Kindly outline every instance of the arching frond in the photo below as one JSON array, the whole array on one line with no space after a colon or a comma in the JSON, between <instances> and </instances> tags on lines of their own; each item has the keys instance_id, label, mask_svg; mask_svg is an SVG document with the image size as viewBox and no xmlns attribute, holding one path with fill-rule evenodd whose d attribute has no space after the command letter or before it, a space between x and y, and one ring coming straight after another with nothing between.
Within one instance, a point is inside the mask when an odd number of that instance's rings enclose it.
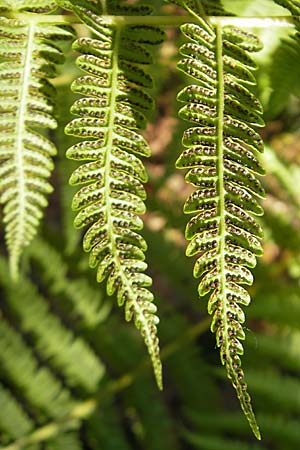
<instances>
[{"instance_id":1,"label":"arching frond","mask_svg":"<svg viewBox=\"0 0 300 450\"><path fill-rule=\"evenodd\" d=\"M59 450L63 449L68 450L83 450L84 448L80 438L80 433L72 431L73 432L63 433L59 435L45 444L45 450Z\"/></svg>"},{"instance_id":2,"label":"arching frond","mask_svg":"<svg viewBox=\"0 0 300 450\"><path fill-rule=\"evenodd\" d=\"M57 4L55 0L17 0L19 1L11 0L0 0L0 12L20 12L43 13L49 13L57 8Z\"/></svg>"},{"instance_id":3,"label":"arching frond","mask_svg":"<svg viewBox=\"0 0 300 450\"><path fill-rule=\"evenodd\" d=\"M300 1L298 0L274 0L276 3L285 8L287 8L294 17L294 21L297 28L298 29L300 30Z\"/></svg>"},{"instance_id":4,"label":"arching frond","mask_svg":"<svg viewBox=\"0 0 300 450\"><path fill-rule=\"evenodd\" d=\"M255 65L248 53L261 48L256 36L233 27L212 26L199 17L196 24L184 24L181 29L188 41L179 49L184 58L178 64L179 69L192 78L195 82L178 93L178 100L184 104L179 113L180 117L196 125L184 132L183 142L185 149L177 162L177 168L188 169L186 180L197 188L186 201L184 208L186 214L195 214L186 227L186 237L190 242L187 249L187 256L198 255L193 274L196 278L201 277L199 288L200 297L211 292L208 307L209 313L213 315L211 329L216 335L222 361L235 388L243 410L257 438L260 437L246 385L240 359L243 349L240 340L245 338L242 324L245 318L241 305L247 306L250 301L249 293L240 285L251 285L253 279L248 267L254 267L256 263L255 256L262 254L261 242L262 230L251 214L259 215L263 212L255 197L264 197L264 192L255 175L264 173L255 154L263 149L263 143L255 127L264 125L261 116L261 106L249 87L255 83L253 72ZM189 11L194 1L186 2ZM198 9L192 9L196 18Z\"/></svg>"},{"instance_id":5,"label":"arching frond","mask_svg":"<svg viewBox=\"0 0 300 450\"><path fill-rule=\"evenodd\" d=\"M196 412L190 412L189 417L193 424L195 431L192 435L193 437L207 435L207 441L212 443L215 436L219 434L221 442L221 435L223 435L224 448L243 449L246 443L249 439L249 432L246 423L243 419L240 414L232 413L199 414ZM300 433L298 424L298 420L285 417L273 412L257 414L264 434L268 436L269 445L274 445L278 448L287 449L298 448L300 441ZM228 440L224 435L225 433L229 435L233 435L240 438L236 441ZM241 440L243 437L248 440L246 442ZM201 448L206 449L205 444ZM253 449L253 446L245 448Z\"/></svg>"},{"instance_id":6,"label":"arching frond","mask_svg":"<svg viewBox=\"0 0 300 450\"><path fill-rule=\"evenodd\" d=\"M2 408L1 406L0 411L0 429L2 438L1 440L1 444L10 440L8 439L17 439L28 433L32 430L34 426L33 422L29 416L24 410L18 401L7 388L0 384L0 396Z\"/></svg>"},{"instance_id":7,"label":"arching frond","mask_svg":"<svg viewBox=\"0 0 300 450\"><path fill-rule=\"evenodd\" d=\"M21 335L14 329L2 318L0 324L0 328L1 338L0 342L1 356L0 361L2 374L9 380L11 386L22 392L20 399L30 404L31 413L37 416L45 414L52 418L60 418L69 413L71 409L75 404L69 393L51 371L44 367L40 369L31 349L23 340ZM19 355L18 359L15 355Z\"/></svg>"},{"instance_id":8,"label":"arching frond","mask_svg":"<svg viewBox=\"0 0 300 450\"><path fill-rule=\"evenodd\" d=\"M0 260L0 284L7 297L11 313L15 318L15 322L19 323L19 327L22 333L31 338L36 344L36 350L42 355L43 360L49 360L49 364L56 370L60 371L60 377L64 379L70 386L76 386L87 392L93 391L102 377L105 370L103 365L95 353L81 336L76 337L73 332L66 328L58 316L52 313L46 298L39 294L33 284L28 280L22 278L19 283L12 286L9 280L6 266L2 258ZM26 355L26 350L22 351L17 351L13 354L22 354ZM15 376L19 375L20 370L15 370ZM17 364L18 360L11 363ZM13 342L13 339L6 339ZM4 348L1 354L4 355Z\"/></svg>"},{"instance_id":9,"label":"arching frond","mask_svg":"<svg viewBox=\"0 0 300 450\"><path fill-rule=\"evenodd\" d=\"M219 436L215 434L211 435L204 433L195 433L187 431L184 435L186 439L195 449L204 450L267 450L266 447L259 446L254 444L245 443L239 440L229 439Z\"/></svg>"},{"instance_id":10,"label":"arching frond","mask_svg":"<svg viewBox=\"0 0 300 450\"><path fill-rule=\"evenodd\" d=\"M0 112L0 201L4 206L4 218L7 244L10 256L11 272L15 279L18 274L19 259L24 249L30 242L35 234L44 209L47 204L46 195L53 190L47 180L53 168L52 158L56 153L55 146L42 134L36 131L37 128L48 129L55 128L57 124L53 114L55 91L46 79L55 76L55 64L63 62L63 54L55 42L68 39L72 36L69 28L40 23L36 19L18 20L0 17L0 95L1 99ZM36 2L22 1L18 2L12 1L1 2L1 10L17 11L50 12L55 5L54 1L45 1Z\"/></svg>"},{"instance_id":11,"label":"arching frond","mask_svg":"<svg viewBox=\"0 0 300 450\"><path fill-rule=\"evenodd\" d=\"M270 75L272 92L270 98L268 108L272 117L281 112L282 109L286 106L291 94L293 94L299 97L300 93L299 82L298 83L299 78L300 66L299 62L300 58L300 48L299 44L300 40L300 0L275 0L276 3L286 8L291 12L296 29L296 33L289 38L282 40L280 45L275 52L273 56L269 71Z\"/></svg>"},{"instance_id":12,"label":"arching frond","mask_svg":"<svg viewBox=\"0 0 300 450\"><path fill-rule=\"evenodd\" d=\"M272 92L270 96L268 107L270 117L275 117L280 113L287 104L290 98L291 94L298 96L300 96L300 87L298 82L300 74L300 55L299 42L295 37L287 39L284 39L276 50L273 56L269 71L271 83Z\"/></svg>"},{"instance_id":13,"label":"arching frond","mask_svg":"<svg viewBox=\"0 0 300 450\"><path fill-rule=\"evenodd\" d=\"M88 227L83 242L84 250L90 252L90 267L97 267L97 280L100 282L107 278L107 291L110 296L116 292L119 305L125 304L126 320L134 320L136 327L140 329L151 356L158 384L161 387L161 367L156 326L158 321L152 295L147 288L151 284L151 280L144 272L147 266L144 261L144 253L147 247L145 240L138 233L143 225L139 215L145 212L144 202L146 195L143 185L147 180L147 175L139 157L150 155L150 147L138 131L146 124L145 114L153 107L153 101L146 89L152 87L152 79L142 66L151 62L151 53L148 48L163 41L163 33L159 28L140 25L131 25L125 26L121 23L107 22L100 17L101 13L116 13L117 2L81 1L74 0L72 3L76 14L94 33L95 38L83 37L74 42L74 49L82 54L77 58L77 64L86 74L73 82L72 89L83 97L76 101L71 112L80 117L73 120L66 128L66 132L75 136L87 139L69 148L67 154L69 158L80 161L88 161L76 169L69 182L74 185L84 185L73 198L73 209L78 212L74 223L77 228ZM125 6L119 10L125 14L141 12L148 12L149 8Z\"/></svg>"},{"instance_id":14,"label":"arching frond","mask_svg":"<svg viewBox=\"0 0 300 450\"><path fill-rule=\"evenodd\" d=\"M49 293L56 297L58 294L70 312L70 318L75 318L77 322L89 328L93 328L105 320L111 308L104 297L103 292L90 283L91 282L79 274L69 271L68 262L55 247L41 239L35 239L30 249L29 255L32 262L32 272L36 274L43 283L45 285L49 286Z\"/></svg>"}]
</instances>

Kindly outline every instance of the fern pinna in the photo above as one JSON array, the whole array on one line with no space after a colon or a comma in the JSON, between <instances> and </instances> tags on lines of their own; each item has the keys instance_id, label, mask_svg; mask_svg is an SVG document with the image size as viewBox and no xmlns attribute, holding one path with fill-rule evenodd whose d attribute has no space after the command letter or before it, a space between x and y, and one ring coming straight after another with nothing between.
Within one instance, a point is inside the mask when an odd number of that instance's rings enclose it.
<instances>
[{"instance_id":1,"label":"fern pinna","mask_svg":"<svg viewBox=\"0 0 300 450\"><path fill-rule=\"evenodd\" d=\"M116 18L105 19L106 14L144 14L149 12L149 8L132 6L116 7L117 2L90 1L74 0L72 3L75 14L92 30L94 37L83 37L74 42L74 49L83 54L77 58L77 64L87 74L75 80L72 87L73 91L84 96L73 104L72 113L81 117L73 120L65 129L68 134L89 139L74 145L68 150L67 155L71 159L89 161L80 166L71 176L70 183L74 185L84 184L73 198L73 209L78 212L74 225L79 228L89 226L83 241L84 250L90 252L90 267L97 267L97 280L100 282L107 278L107 291L110 296L116 292L119 305L125 304L126 320L134 319L135 324L143 336L152 360L158 384L161 388L161 367L156 325L158 321L152 295L147 288L151 283L151 278L144 273L147 266L144 260L144 252L147 248L145 240L136 232L142 228L142 222L138 215L145 212L144 200L146 195L143 185L147 180L147 174L138 156L150 156L150 150L146 140L136 131L144 126L146 121L144 114L153 107L153 101L145 89L152 87L152 80L142 66L151 62L151 54L147 48L162 41L163 33L159 28L140 25L125 25Z\"/></svg>"},{"instance_id":2,"label":"fern pinna","mask_svg":"<svg viewBox=\"0 0 300 450\"><path fill-rule=\"evenodd\" d=\"M185 88L178 94L178 100L184 104L179 113L180 117L197 125L185 131L183 139L185 149L177 162L177 168L188 169L186 180L197 188L186 201L184 209L186 214L197 213L189 222L186 229L186 238L191 241L187 248L187 256L198 255L193 275L201 278L199 289L200 297L212 291L208 304L208 312L213 315L211 330L216 333L217 344L220 349L221 359L235 388L243 410L257 438L261 438L255 419L241 366L240 355L244 352L240 342L245 336L242 325L246 317L240 305L249 305L250 296L241 284L252 285L252 275L247 267L254 267L256 262L255 256L262 254L261 239L263 230L249 213L260 215L262 210L255 197L264 197L264 192L255 175L264 173L255 154L263 150L262 140L253 127L262 126L261 106L247 86L255 84L253 73L255 65L248 53L261 48L256 36L231 26L222 27L221 20L212 25L199 17L205 12L191 6L196 2L190 1L184 4L195 17L197 23L184 25L180 28L188 41L179 49L184 58L178 64L178 68L197 82Z\"/></svg>"},{"instance_id":3,"label":"fern pinna","mask_svg":"<svg viewBox=\"0 0 300 450\"><path fill-rule=\"evenodd\" d=\"M68 28L42 23L35 17L24 14L22 20L0 17L0 93L1 99L0 112L1 116L0 133L1 150L0 155L0 200L4 207L4 219L6 231L6 239L10 255L11 273L15 279L18 274L18 267L20 255L36 233L43 209L47 204L46 195L53 190L47 180L53 168L52 158L56 153L56 148L46 137L35 130L37 128L53 129L57 126L53 113L53 105L54 89L46 79L55 76L55 64L63 62L63 54L53 41L68 39L73 35ZM52 11L56 6L54 2L44 0L34 2L22 1L12 1L0 2L0 11L13 14L25 11L46 13Z\"/></svg>"}]
</instances>

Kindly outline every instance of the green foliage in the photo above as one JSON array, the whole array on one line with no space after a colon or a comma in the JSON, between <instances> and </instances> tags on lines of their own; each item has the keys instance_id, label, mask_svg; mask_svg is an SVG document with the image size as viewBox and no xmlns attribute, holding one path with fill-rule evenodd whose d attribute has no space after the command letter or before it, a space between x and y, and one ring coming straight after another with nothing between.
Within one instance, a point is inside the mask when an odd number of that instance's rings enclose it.
<instances>
[{"instance_id":1,"label":"green foliage","mask_svg":"<svg viewBox=\"0 0 300 450\"><path fill-rule=\"evenodd\" d=\"M0 180L1 196L0 200L4 207L4 221L6 228L6 240L10 255L11 272L13 277L17 279L19 259L24 249L31 241L35 234L42 215L42 211L47 205L46 195L52 191L52 186L47 182L53 168L52 158L56 153L55 146L45 137L36 131L35 128L55 128L57 123L53 116L53 105L54 91L47 78L55 76L55 65L62 62L64 57L60 49L52 41L68 40L72 35L68 28L42 24L36 21L21 21L2 17L0 24L1 63L0 68L1 113L2 113L0 136L2 150ZM55 6L54 2L45 1L37 3L30 7L30 2L5 2L9 11L21 11L26 10L48 12Z\"/></svg>"},{"instance_id":2,"label":"green foliage","mask_svg":"<svg viewBox=\"0 0 300 450\"><path fill-rule=\"evenodd\" d=\"M49 13L57 8L57 2L53 0L19 0L16 2L13 0L0 0L0 10L3 12L21 12L44 13Z\"/></svg>"},{"instance_id":3,"label":"green foliage","mask_svg":"<svg viewBox=\"0 0 300 450\"><path fill-rule=\"evenodd\" d=\"M274 74L272 78L272 94L271 94L268 107L272 113L272 117L277 116L287 104L290 95L299 96L299 89L298 82L300 69L298 64L299 60L299 48L298 43L300 27L299 17L300 15L300 5L298 1L276 0L277 3L289 10L294 17L294 22L298 33L291 37L282 40L281 44L276 51L270 68L271 73Z\"/></svg>"},{"instance_id":4,"label":"green foliage","mask_svg":"<svg viewBox=\"0 0 300 450\"><path fill-rule=\"evenodd\" d=\"M0 255L0 447L7 450L97 450L193 450L241 449L294 450L300 448L299 419L300 262L299 161L299 85L296 73L299 49L299 0L262 1L196 0L140 0L0 0L0 143L0 193L3 206L3 236L10 254L10 264ZM125 305L125 319L134 321L148 347L158 384L161 388L161 362L158 354L157 315L150 287L152 282L155 296L160 305L160 326L161 358L164 362L164 392L157 391L138 331L124 323L116 305ZM262 29L248 30L247 16L286 15L288 19L257 20ZM257 129L263 126L261 101L266 119L276 117L259 135ZM242 415L226 375L231 379L246 418ZM205 301L196 303L197 282L191 275L193 263L195 278L200 280L198 291ZM254 400L256 419L253 413L245 377ZM178 168L186 170L186 179L174 170L175 160ZM184 237L185 218L181 206L190 217ZM284 22L284 30L275 37L276 27ZM75 33L77 37L71 50L67 43ZM246 420L258 439L262 431L263 442L258 444ZM264 216L259 200L265 193ZM267 152L260 156L263 136ZM219 349L226 371L219 367ZM247 326L242 306L248 306ZM184 258L185 237L189 242ZM182 57L178 63L177 46Z\"/></svg>"},{"instance_id":5,"label":"green foliage","mask_svg":"<svg viewBox=\"0 0 300 450\"><path fill-rule=\"evenodd\" d=\"M240 284L252 285L252 276L247 267L255 267L255 256L263 254L260 239L263 235L261 227L248 213L260 215L262 211L254 196L264 197L264 192L255 175L264 173L255 154L263 149L262 140L252 126L262 126L261 107L258 101L246 86L254 84L255 80L251 71L256 67L246 51L258 51L261 47L255 36L232 27L211 26L199 17L197 25L187 24L180 28L189 41L179 49L184 58L178 64L178 68L198 82L185 88L178 94L178 100L186 104L179 111L180 118L198 125L185 131L182 142L186 148L176 163L178 168L189 169L185 179L197 188L185 202L184 213L198 213L189 222L186 229L186 238L191 241L187 249L187 256L198 256L194 269L194 276L202 279L199 286L199 295L203 296L213 290L208 305L208 312L213 315L211 330L216 333L222 361L235 388L242 407L255 434L259 437L259 433L250 402L239 355L243 354L243 347L239 341L245 338L242 327L245 317L240 305L248 306L251 298Z\"/></svg>"},{"instance_id":6,"label":"green foliage","mask_svg":"<svg viewBox=\"0 0 300 450\"><path fill-rule=\"evenodd\" d=\"M72 85L73 92L87 96L76 101L72 107L71 112L81 117L73 120L66 128L66 133L79 137L91 139L71 146L66 155L72 159L89 161L75 170L70 179L72 185L84 184L83 188L74 196L72 206L75 211L79 211L74 222L76 228L90 226L83 239L84 250L90 252L90 267L97 267L97 280L100 282L107 278L107 294L112 295L116 292L119 306L125 304L125 316L127 321L133 320L143 336L153 363L158 386L162 389L162 376L156 325L158 321L152 295L147 288L151 285L151 279L144 272L146 268L144 253L147 248L145 240L137 233L142 227L142 222L138 215L144 213L146 193L142 184L147 181L147 174L138 156L150 156L150 149L144 138L136 132L146 123L144 113L153 107L153 101L144 89L152 87L152 80L142 65L151 63L151 56L147 47L161 42L163 34L158 28L140 25L123 27L121 23L111 24L98 17L101 12L116 13L114 2L106 8L101 9L101 4L83 6L81 1L73 1L74 11L82 21L88 25L98 38L80 38L72 47L83 54L77 58L77 65L88 75L78 78ZM135 8L125 7L125 13L135 13L139 11ZM124 13L122 7L119 13Z\"/></svg>"},{"instance_id":7,"label":"green foliage","mask_svg":"<svg viewBox=\"0 0 300 450\"><path fill-rule=\"evenodd\" d=\"M58 250L45 241L39 240L35 240L30 250L30 256L33 270L44 284L49 286L49 292L54 296L59 296L63 299L64 305L68 307L68 312L72 318L84 326L90 328L94 327L107 317L110 307L109 303L103 298L103 293L90 284L89 281L80 274L72 274L68 265L68 260L64 258ZM47 260L43 257L47 253ZM56 270L59 266L60 270Z\"/></svg>"},{"instance_id":8,"label":"green foliage","mask_svg":"<svg viewBox=\"0 0 300 450\"><path fill-rule=\"evenodd\" d=\"M274 1L285 8L287 8L293 16L294 18L295 24L298 25L300 12L300 5L298 0L276 0Z\"/></svg>"}]
</instances>

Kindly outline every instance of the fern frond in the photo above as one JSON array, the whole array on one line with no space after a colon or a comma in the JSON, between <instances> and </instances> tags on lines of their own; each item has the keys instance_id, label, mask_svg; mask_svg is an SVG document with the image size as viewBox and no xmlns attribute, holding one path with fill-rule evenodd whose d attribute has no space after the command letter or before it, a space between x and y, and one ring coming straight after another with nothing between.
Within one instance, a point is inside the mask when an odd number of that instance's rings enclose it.
<instances>
[{"instance_id":1,"label":"fern frond","mask_svg":"<svg viewBox=\"0 0 300 450\"><path fill-rule=\"evenodd\" d=\"M275 54L270 68L272 85L273 91L270 100L269 108L274 115L282 110L290 96L292 94L299 96L299 89L298 85L299 75L299 67L298 63L299 59L300 19L300 0L275 0L276 3L285 8L288 9L293 17L293 21L297 32L289 39L283 39L281 45L277 50Z\"/></svg>"},{"instance_id":2,"label":"fern frond","mask_svg":"<svg viewBox=\"0 0 300 450\"><path fill-rule=\"evenodd\" d=\"M187 248L187 256L198 256L194 270L194 277L202 277L198 292L202 296L212 291L208 305L208 312L213 315L211 330L216 333L217 344L220 349L221 359L235 388L243 410L257 438L260 438L241 364L240 355L244 353L240 341L245 338L242 324L246 318L240 305L248 306L250 299L249 294L240 284L252 285L252 275L247 267L254 267L256 263L255 256L262 254L261 242L262 230L251 214L262 215L262 210L255 197L264 197L264 192L255 175L264 173L255 154L263 150L263 142L254 127L263 125L260 104L248 87L255 84L253 73L255 65L248 53L261 48L256 36L233 27L212 26L198 17L198 23L182 25L182 31L188 41L179 49L184 58L178 64L179 69L194 79L195 83L183 89L177 99L185 104L179 112L181 118L197 125L184 132L183 143L186 148L177 161L177 168L189 170L185 179L197 188L185 203L184 212L188 214L196 214L189 222L186 229L186 238L191 241Z\"/></svg>"},{"instance_id":3,"label":"fern frond","mask_svg":"<svg viewBox=\"0 0 300 450\"><path fill-rule=\"evenodd\" d=\"M0 12L21 12L44 13L49 13L57 8L57 4L55 0L20 0L16 1L12 0L0 0Z\"/></svg>"},{"instance_id":4,"label":"fern frond","mask_svg":"<svg viewBox=\"0 0 300 450\"><path fill-rule=\"evenodd\" d=\"M289 10L292 15L294 19L294 22L297 28L300 29L300 1L298 0L274 0L276 3L285 8Z\"/></svg>"},{"instance_id":5,"label":"fern frond","mask_svg":"<svg viewBox=\"0 0 300 450\"><path fill-rule=\"evenodd\" d=\"M251 309L251 317L253 317L257 320L266 320L271 323L285 327L287 326L295 329L300 330L299 315L300 317L300 299L298 282L292 283L290 279L284 283L278 283L276 279L274 276L269 278L269 283L261 287L256 294L257 301L253 305ZM265 274L263 274L263 282L265 282Z\"/></svg>"},{"instance_id":6,"label":"fern frond","mask_svg":"<svg viewBox=\"0 0 300 450\"><path fill-rule=\"evenodd\" d=\"M21 393L20 398L23 398L30 407L31 411L38 417L45 414L49 417L54 418L59 418L63 417L70 412L75 403L70 394L50 370L44 367L38 369L38 364L30 347L26 345L21 336L1 317L0 328L1 339L0 342L0 348L1 352L0 361L2 376L9 380L10 385Z\"/></svg>"},{"instance_id":7,"label":"fern frond","mask_svg":"<svg viewBox=\"0 0 300 450\"><path fill-rule=\"evenodd\" d=\"M194 15L197 11L202 14L213 15L218 16L224 15L224 10L220 0L172 0L172 2L184 8ZM231 15L228 12L227 15Z\"/></svg>"},{"instance_id":8,"label":"fern frond","mask_svg":"<svg viewBox=\"0 0 300 450\"><path fill-rule=\"evenodd\" d=\"M32 420L9 390L0 384L0 400L1 404L0 413L0 430L2 439L1 440L1 444L7 443L11 439L17 439L23 436L28 433L33 429L34 425Z\"/></svg>"},{"instance_id":9,"label":"fern frond","mask_svg":"<svg viewBox=\"0 0 300 450\"><path fill-rule=\"evenodd\" d=\"M267 450L267 448L265 447L254 445L237 440L231 439L227 439L223 437L214 435L209 435L205 433L195 433L188 431L184 432L184 436L188 442L192 445L194 449L205 450Z\"/></svg>"},{"instance_id":10,"label":"fern frond","mask_svg":"<svg viewBox=\"0 0 300 450\"><path fill-rule=\"evenodd\" d=\"M53 106L54 89L46 79L55 75L55 64L62 62L64 58L62 53L54 42L71 38L72 34L69 28L40 23L34 20L22 21L1 17L0 22L0 95L1 99L0 118L0 201L4 206L4 219L7 245L9 249L11 272L15 279L18 275L19 259L25 247L31 242L47 204L46 195L53 190L47 180L53 168L52 158L56 153L55 146L43 135L36 131L36 128L49 129L55 128L57 124L53 116ZM14 11L50 11L54 5L51 1L28 2L24 1L18 2L4 2Z\"/></svg>"},{"instance_id":11,"label":"fern frond","mask_svg":"<svg viewBox=\"0 0 300 450\"><path fill-rule=\"evenodd\" d=\"M95 411L89 419L90 420L84 422L82 434L86 437L87 447L92 449L96 447L108 450L114 450L118 449L127 450L132 450L132 445L128 441L127 434L122 425L120 416L118 406L112 397L108 396L103 398L101 405ZM112 433L111 430L119 430L116 432ZM101 428L99 425L101 422Z\"/></svg>"},{"instance_id":12,"label":"fern frond","mask_svg":"<svg viewBox=\"0 0 300 450\"><path fill-rule=\"evenodd\" d=\"M79 433L74 431L69 432L65 433L59 435L55 438L46 443L45 444L45 450L83 450L83 445L81 441Z\"/></svg>"},{"instance_id":13,"label":"fern frond","mask_svg":"<svg viewBox=\"0 0 300 450\"><path fill-rule=\"evenodd\" d=\"M204 358L197 342L188 340L184 345L181 341L180 350L166 359L166 369L170 375L170 381L176 385L178 399L180 399L184 414L187 409L195 409L199 412L202 411L208 414L218 408L219 408L218 391L210 372L210 368ZM163 336L167 342L174 342L179 336L183 336L190 327L190 323L181 314L169 314L168 321L164 321L161 327ZM189 370L185 369L189 366Z\"/></svg>"},{"instance_id":14,"label":"fern frond","mask_svg":"<svg viewBox=\"0 0 300 450\"><path fill-rule=\"evenodd\" d=\"M295 395L296 391L298 394L300 387L300 383L298 378L287 375L283 376L276 371L271 369L264 370L256 368L256 369L249 368L247 372L249 383L253 392L255 392L262 405L268 404L272 411L279 411L282 413L286 412L288 414L300 414L300 399L298 395Z\"/></svg>"},{"instance_id":15,"label":"fern frond","mask_svg":"<svg viewBox=\"0 0 300 450\"><path fill-rule=\"evenodd\" d=\"M11 312L19 324L20 330L36 342L36 349L42 356L44 360L49 360L49 364L56 370L59 370L63 379L67 381L70 386L79 387L86 392L92 392L98 384L104 373L104 366L95 353L85 340L79 336L75 336L74 333L66 328L58 316L50 312L47 300L41 295L37 291L34 285L28 280L22 278L19 282L12 286L8 276L6 263L0 258L0 284L6 294ZM15 354L21 354L22 352L15 351ZM16 375L20 372L16 370Z\"/></svg>"},{"instance_id":16,"label":"fern frond","mask_svg":"<svg viewBox=\"0 0 300 450\"><path fill-rule=\"evenodd\" d=\"M265 362L269 362L276 367L280 367L289 370L290 373L298 374L300 369L300 334L299 330L291 329L288 327L281 327L277 326L278 330L277 334L273 334L270 336L262 334L255 334L255 339L247 339L247 349L248 361L251 361L251 356L254 357L254 352L261 354L261 360Z\"/></svg>"},{"instance_id":17,"label":"fern frond","mask_svg":"<svg viewBox=\"0 0 300 450\"><path fill-rule=\"evenodd\" d=\"M147 247L145 240L137 232L144 226L138 215L145 212L144 202L146 195L143 185L147 180L147 174L138 156L150 156L150 149L146 141L137 131L145 125L146 120L144 114L152 108L153 101L145 89L152 87L152 80L142 65L151 63L151 54L147 48L162 41L163 33L159 28L140 25L132 25L124 26L120 23L107 23L100 16L101 12L110 13L109 5L115 13L115 2L109 2L105 10L101 8L105 2L77 1L73 0L74 11L93 31L95 38L81 38L74 43L74 49L83 54L77 58L77 65L88 74L74 81L72 89L84 97L75 102L71 111L80 117L73 120L66 128L66 132L75 136L89 139L75 145L68 150L67 155L70 159L90 161L80 166L71 176L70 183L74 185L84 184L73 200L73 209L78 211L75 221L76 228L89 226L83 241L84 250L90 252L90 267L97 267L97 280L100 282L107 278L107 291L110 296L116 292L119 305L125 304L126 320L134 319L135 324L143 336L152 360L158 385L161 387L161 367L156 325L158 321L152 295L147 288L151 284L151 279L143 273L147 266L144 261L144 253Z\"/></svg>"},{"instance_id":18,"label":"fern frond","mask_svg":"<svg viewBox=\"0 0 300 450\"><path fill-rule=\"evenodd\" d=\"M268 436L268 440L272 442L276 445L276 448L287 449L298 448L300 443L300 432L298 424L298 420L293 419L279 415L274 414L273 410L258 414L259 421L264 434ZM196 412L190 412L188 416L192 422L195 430L204 431L212 436L219 434L229 433L236 436L244 436L248 438L249 434L246 424L240 415L235 413L200 414Z\"/></svg>"},{"instance_id":19,"label":"fern frond","mask_svg":"<svg viewBox=\"0 0 300 450\"><path fill-rule=\"evenodd\" d=\"M30 249L29 255L33 262L33 267L32 272L36 274L43 283L48 289L51 296L62 298L65 306L67 304L71 310L70 318L74 318L79 321L87 327L92 328L102 322L107 316L110 310L110 306L107 301L103 297L103 293L93 285L84 277L80 274L72 273L69 269L67 262L62 256L56 248L45 241L40 239L35 239ZM56 270L59 266L60 270Z\"/></svg>"},{"instance_id":20,"label":"fern frond","mask_svg":"<svg viewBox=\"0 0 300 450\"><path fill-rule=\"evenodd\" d=\"M291 95L300 96L299 78L300 74L300 52L299 39L300 35L299 32L285 39L281 40L280 44L274 53L272 59L269 69L269 75L271 83L272 92L269 99L268 110L271 118L282 112L283 108L287 105ZM300 32L300 23L296 23L296 27ZM300 13L300 2L299 4L299 15Z\"/></svg>"}]
</instances>

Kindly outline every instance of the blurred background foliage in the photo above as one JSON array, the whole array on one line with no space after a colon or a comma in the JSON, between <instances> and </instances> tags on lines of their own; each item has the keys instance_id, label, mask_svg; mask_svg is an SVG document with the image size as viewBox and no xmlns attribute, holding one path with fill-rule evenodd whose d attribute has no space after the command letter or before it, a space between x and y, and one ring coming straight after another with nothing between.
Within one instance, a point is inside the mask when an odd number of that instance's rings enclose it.
<instances>
[{"instance_id":1,"label":"blurred background foliage","mask_svg":"<svg viewBox=\"0 0 300 450\"><path fill-rule=\"evenodd\" d=\"M264 253L255 270L255 283L251 290L253 301L247 312L244 366L263 438L261 443L256 443L241 412L233 390L226 379L209 325L205 299L198 300L196 280L192 278L193 261L185 257L184 231L186 220L181 209L190 189L185 183L183 175L173 169L181 148L181 136L186 125L176 119L176 94L185 81L176 69L177 48L181 40L179 29L167 29L168 38L159 51L153 72L157 105L145 134L154 153L147 165L149 175L147 208L144 235L149 244L147 258L161 320L159 329L164 367L164 392L157 391L142 341L133 327L124 322L122 311L95 280L95 274L88 267L87 257L81 250L81 234L73 228L73 214L69 207L75 190L67 184L75 163L65 159L65 151L73 141L63 133L64 126L70 119L68 110L74 99L69 89L70 82L77 75L72 50L68 50L68 58L54 82L58 91L58 114L61 126L51 134L59 150L52 182L55 187L39 237L23 259L23 277L16 286L10 281L3 244L0 262L0 448L12 450L243 450L298 450L300 446L300 182L300 46L292 45L291 29L268 28L256 30L266 46L258 56L258 91L265 110L266 127L262 131L266 144L264 159L267 174L262 180L267 193L264 203L265 213L261 220L265 233ZM287 13L270 0L225 0L228 10L239 15L281 15ZM180 14L179 9L157 0L149 2L163 14ZM86 31L78 25L78 34Z\"/></svg>"}]
</instances>

